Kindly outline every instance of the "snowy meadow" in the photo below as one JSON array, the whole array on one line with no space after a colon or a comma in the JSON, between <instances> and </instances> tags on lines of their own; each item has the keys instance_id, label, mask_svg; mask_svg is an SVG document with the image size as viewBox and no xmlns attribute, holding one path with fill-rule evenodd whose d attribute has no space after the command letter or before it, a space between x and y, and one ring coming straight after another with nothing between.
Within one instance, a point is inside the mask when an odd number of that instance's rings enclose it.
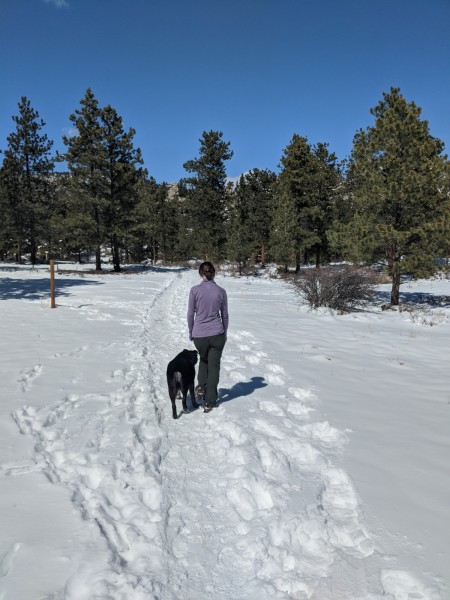
<instances>
[{"instance_id":1,"label":"snowy meadow","mask_svg":"<svg viewBox=\"0 0 450 600\"><path fill-rule=\"evenodd\" d=\"M173 421L165 377L166 363L184 348L194 349L187 335L186 313L189 288L199 280L195 270L168 267L101 275L60 269L56 276L57 309L50 308L48 267L31 268L0 264L1 353L0 358L0 600L257 600L275 599L328 600L445 600L450 598L450 388L449 384L450 280L444 278L404 283L400 291L405 310L382 311L390 286L379 285L376 302L366 310L340 315L323 309L313 312L301 305L292 285L275 278L217 276L217 282L229 292L230 330L222 361L219 406L207 415L200 408Z\"/></svg>"}]
</instances>

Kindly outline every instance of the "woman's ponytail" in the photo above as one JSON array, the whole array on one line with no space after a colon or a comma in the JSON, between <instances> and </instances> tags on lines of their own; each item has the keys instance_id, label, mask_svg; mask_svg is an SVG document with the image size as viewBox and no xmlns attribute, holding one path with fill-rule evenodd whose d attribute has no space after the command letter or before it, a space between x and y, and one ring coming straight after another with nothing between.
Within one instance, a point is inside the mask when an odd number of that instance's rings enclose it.
<instances>
[{"instance_id":1,"label":"woman's ponytail","mask_svg":"<svg viewBox=\"0 0 450 600\"><path fill-rule=\"evenodd\" d=\"M214 280L215 273L215 269L212 263L208 261L206 261L201 264L199 268L199 272L200 276L204 276L210 282L213 278Z\"/></svg>"}]
</instances>

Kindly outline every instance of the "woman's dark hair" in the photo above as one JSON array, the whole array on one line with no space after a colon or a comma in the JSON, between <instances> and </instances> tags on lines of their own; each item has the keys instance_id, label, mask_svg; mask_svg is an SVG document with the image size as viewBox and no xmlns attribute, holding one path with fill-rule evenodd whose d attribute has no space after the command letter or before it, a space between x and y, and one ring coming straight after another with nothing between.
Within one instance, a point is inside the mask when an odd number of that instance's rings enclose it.
<instances>
[{"instance_id":1,"label":"woman's dark hair","mask_svg":"<svg viewBox=\"0 0 450 600\"><path fill-rule=\"evenodd\" d=\"M212 263L208 261L201 263L200 267L199 268L199 273L201 276L205 276L207 280L212 280L214 277L215 273L215 269Z\"/></svg>"}]
</instances>

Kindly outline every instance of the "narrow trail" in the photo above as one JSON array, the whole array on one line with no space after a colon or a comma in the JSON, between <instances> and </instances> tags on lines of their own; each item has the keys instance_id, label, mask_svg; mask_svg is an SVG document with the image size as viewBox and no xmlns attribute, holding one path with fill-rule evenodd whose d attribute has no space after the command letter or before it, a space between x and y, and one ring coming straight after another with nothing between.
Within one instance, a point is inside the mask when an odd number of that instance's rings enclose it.
<instances>
[{"instance_id":1,"label":"narrow trail","mask_svg":"<svg viewBox=\"0 0 450 600\"><path fill-rule=\"evenodd\" d=\"M25 406L13 415L21 432L34 436L36 469L42 469L52 482L69 488L74 503L86 520L96 523L109 548L108 565L90 564L75 574L53 600L79 600L85 598L140 600L251 600L258 599L377 600L383 598L382 560L362 522L359 502L350 478L334 461L347 442L345 434L324 421L314 421L314 392L297 386L251 332L231 330L222 361L220 404L209 415L200 410L172 419L165 378L166 363L185 347L192 347L187 338L186 305L189 289L198 280L195 272L174 273L142 314L142 329L129 343L125 367L110 376L117 382L116 395L67 396L39 411ZM30 385L36 373L28 373L21 384Z\"/></svg>"},{"instance_id":2,"label":"narrow trail","mask_svg":"<svg viewBox=\"0 0 450 600\"><path fill-rule=\"evenodd\" d=\"M346 436L325 422L310 422L310 391L291 387L282 367L271 360L259 343L248 331L234 332L232 326L222 363L220 406L208 415L200 411L181 416L176 422L171 419L165 381L165 364L188 343L185 321L186 300L190 286L196 283L196 274L178 275L165 298L154 309L148 330L149 364L153 365L152 380L154 384L156 410L160 413L164 455L160 468L162 501L161 510L165 520L167 561L170 574L171 589L165 589L162 598L252 599L257 598L311 598L323 578L330 575L336 549L342 550L350 561L372 555L375 546L359 520L359 507L352 484L345 472L330 463L326 453L345 446ZM239 370L244 368L255 373L248 380ZM168 341L163 349L151 340Z\"/></svg>"}]
</instances>

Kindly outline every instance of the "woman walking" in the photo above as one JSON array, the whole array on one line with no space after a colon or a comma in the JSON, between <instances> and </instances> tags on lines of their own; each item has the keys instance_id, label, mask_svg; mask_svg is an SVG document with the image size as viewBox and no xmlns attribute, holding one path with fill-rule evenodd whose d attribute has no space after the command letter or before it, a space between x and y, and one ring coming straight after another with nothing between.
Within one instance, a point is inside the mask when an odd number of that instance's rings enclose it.
<instances>
[{"instance_id":1,"label":"woman walking","mask_svg":"<svg viewBox=\"0 0 450 600\"><path fill-rule=\"evenodd\" d=\"M191 288L189 297L187 318L189 333L189 338L194 344L200 356L200 361L198 371L198 385L195 390L197 400L203 401L205 412L209 412L216 404L218 396L218 386L220 371L220 363L223 350L226 342L228 325L229 321L226 291L214 282L215 268L211 262L207 261L201 264L199 268L199 274L202 279L201 283Z\"/></svg>"}]
</instances>

